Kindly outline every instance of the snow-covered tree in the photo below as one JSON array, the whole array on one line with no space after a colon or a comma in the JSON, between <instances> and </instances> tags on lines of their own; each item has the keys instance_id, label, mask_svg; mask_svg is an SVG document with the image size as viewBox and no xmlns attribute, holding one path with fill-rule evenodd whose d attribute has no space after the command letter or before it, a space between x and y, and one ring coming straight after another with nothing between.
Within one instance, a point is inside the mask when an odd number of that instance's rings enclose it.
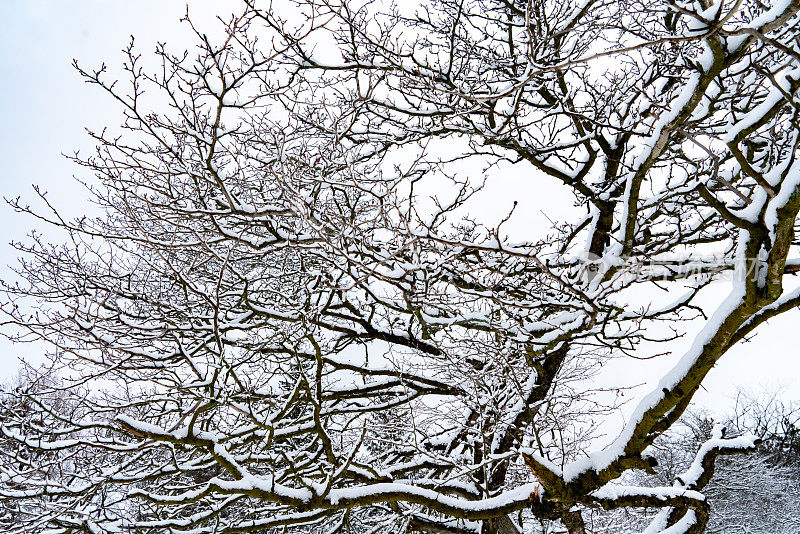
<instances>
[{"instance_id":1,"label":"snow-covered tree","mask_svg":"<svg viewBox=\"0 0 800 534\"><path fill-rule=\"evenodd\" d=\"M797 434L800 429L800 404L782 401L776 392L756 396L741 391L733 413L720 425L729 433L750 433L758 436L760 442L755 451L748 454L729 455L715 463L713 477L703 491L711 505L707 532L713 533L788 534L797 532L800 526L800 441ZM692 463L699 448L712 437L717 424L708 412L691 409L668 432L659 437L649 451L658 460L659 472L651 476L639 471L627 473L628 482L635 485L658 486L682 483L682 475ZM619 534L640 532L652 519L653 514L647 510L615 510L609 513L593 510L589 520L593 532L613 532Z\"/></svg>"},{"instance_id":2,"label":"snow-covered tree","mask_svg":"<svg viewBox=\"0 0 800 534\"><path fill-rule=\"evenodd\" d=\"M660 510L646 532L702 532L709 520L709 503L700 491L709 481L717 455L755 449L757 437L714 434L698 448L680 483L655 487L622 485L626 472L657 467L645 451L680 418L714 363L767 320L799 306L800 290L788 284L797 268L795 226L800 205L798 0L658 1L431 0L417 5L321 0L276 4L247 0L216 36L190 23L198 47L183 54L158 45L159 68L149 68L131 44L121 77L77 66L87 81L105 90L124 110L123 128L91 132L99 147L92 157L74 156L102 215L69 220L44 193L40 209L12 200L12 206L66 235L54 244L37 234L20 245L19 281L5 283L3 311L18 340L50 343L52 367L61 380L4 396L2 434L14 456L0 465L0 498L42 513L13 527L20 532L378 532L495 533L532 532L547 523L586 533L585 510L633 508ZM680 351L674 367L628 408L628 422L610 437L607 415L616 414L630 384L620 369ZM496 193L511 170L526 173L517 190ZM729 295L710 307L705 289L729 284ZM692 341L684 342L686 320L704 323ZM532 225L528 216L542 209L548 222ZM56 456L65 472L50 474ZM509 211L492 215L492 201Z\"/></svg>"},{"instance_id":3,"label":"snow-covered tree","mask_svg":"<svg viewBox=\"0 0 800 534\"><path fill-rule=\"evenodd\" d=\"M776 394L753 395L742 392L738 398L733 417L725 424L732 432L748 432L758 436L762 442L753 454L731 456L717 466L714 477L707 489L707 494L712 503L712 513L707 532L717 533L789 534L800 530L800 462L800 404L782 401ZM689 425L693 430L689 444L705 437L697 431L708 427L707 419L695 416L693 420L699 424Z\"/></svg>"}]
</instances>

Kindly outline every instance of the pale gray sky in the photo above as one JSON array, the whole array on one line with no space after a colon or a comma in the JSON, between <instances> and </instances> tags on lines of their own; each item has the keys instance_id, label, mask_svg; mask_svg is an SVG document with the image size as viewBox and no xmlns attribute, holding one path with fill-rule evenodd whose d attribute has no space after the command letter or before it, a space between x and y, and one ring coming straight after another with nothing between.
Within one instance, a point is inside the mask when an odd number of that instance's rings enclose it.
<instances>
[{"instance_id":1,"label":"pale gray sky","mask_svg":"<svg viewBox=\"0 0 800 534\"><path fill-rule=\"evenodd\" d=\"M60 155L77 149L90 150L91 146L83 131L84 126L118 125L120 113L98 90L83 83L70 65L73 57L88 66L97 65L103 60L117 65L122 61L121 50L134 33L140 49L146 53L152 50L157 39L174 46L188 46L186 28L177 21L185 10L185 2L176 0L139 0L132 2L117 0L0 0L0 20L4 21L0 39L0 160L2 164L0 191L4 196L22 196L34 201L30 184L36 183L49 191L52 199L69 213L76 215L87 209L84 194L70 177L78 171ZM800 352L795 331L800 315L792 313L784 315L761 328L755 341L737 347L723 359L713 371L697 400L723 409L738 385L755 388L785 386L788 397L800 398ZM3 276L9 276L6 265L14 262L15 252L5 243L23 237L35 224L31 219L15 215L4 204L0 209L0 263ZM18 357L35 358L37 347L16 347L0 339L0 381L14 375ZM676 355L646 366L649 376L669 368L682 351L678 348ZM207 22L214 2L193 0L190 8ZM685 341L686 347L692 342L689 336ZM215 3L230 6L236 3Z\"/></svg>"}]
</instances>

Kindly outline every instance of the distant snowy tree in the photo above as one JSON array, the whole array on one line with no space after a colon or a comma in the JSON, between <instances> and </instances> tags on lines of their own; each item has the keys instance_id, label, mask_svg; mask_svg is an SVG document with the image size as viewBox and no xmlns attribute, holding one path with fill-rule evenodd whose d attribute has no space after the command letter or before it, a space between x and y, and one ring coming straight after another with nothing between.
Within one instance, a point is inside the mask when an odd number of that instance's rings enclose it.
<instances>
[{"instance_id":1,"label":"distant snowy tree","mask_svg":"<svg viewBox=\"0 0 800 534\"><path fill-rule=\"evenodd\" d=\"M800 404L784 402L774 395L755 396L743 393L739 396L734 415L725 425L733 432L751 432L762 440L755 453L728 457L718 463L714 478L705 491L712 504L712 513L707 532L723 534L788 534L800 532ZM697 417L698 422L708 421ZM698 430L700 425L692 425Z\"/></svg>"},{"instance_id":2,"label":"distant snowy tree","mask_svg":"<svg viewBox=\"0 0 800 534\"><path fill-rule=\"evenodd\" d=\"M760 443L754 452L727 456L716 462L713 477L703 491L711 505L707 532L719 533L788 534L800 531L800 443L797 436L800 429L800 404L782 402L775 394L757 396L741 393L733 413L721 426L729 432L739 433L748 432L759 437ZM652 486L660 486L681 483L681 475L690 465L698 448L713 435L715 424L712 418L703 412L692 410L656 441L649 451L658 460L659 470L657 474L648 475L640 471L627 473L628 483ZM592 532L613 532L621 534L640 532L652 519L652 514L645 510L627 510L608 513L594 511L591 517Z\"/></svg>"},{"instance_id":3,"label":"distant snowy tree","mask_svg":"<svg viewBox=\"0 0 800 534\"><path fill-rule=\"evenodd\" d=\"M102 215L69 220L42 191L40 208L12 199L11 206L66 237L19 242L18 280L5 282L1 308L18 341L49 343L54 381L4 394L0 494L3 510L40 509L30 520L12 522L11 532L73 533L408 532L505 534L550 529L584 534L591 511L647 508L656 512L646 532L698 533L710 522L710 505L704 493L718 456L756 449L757 436L712 434L697 447L676 485L625 485L630 472L657 468L647 450L681 418L714 363L769 319L800 306L800 291L787 275L800 270L795 229L800 205L798 0L658 1L431 0L412 6L330 0L272 3L247 0L215 37L190 22L198 47L184 53L157 46L161 68L149 68L131 43L121 77L76 65L87 81L114 97L125 113L122 128L91 132L99 148L92 156L74 155ZM622 431L610 430L638 362L678 351L683 355L631 408ZM494 217L487 195L512 170L525 170L528 182L497 200L509 210ZM692 342L684 343L687 320L704 324ZM547 227L517 221L543 209ZM728 296L709 306L708 301L722 284L731 286Z\"/></svg>"}]
</instances>

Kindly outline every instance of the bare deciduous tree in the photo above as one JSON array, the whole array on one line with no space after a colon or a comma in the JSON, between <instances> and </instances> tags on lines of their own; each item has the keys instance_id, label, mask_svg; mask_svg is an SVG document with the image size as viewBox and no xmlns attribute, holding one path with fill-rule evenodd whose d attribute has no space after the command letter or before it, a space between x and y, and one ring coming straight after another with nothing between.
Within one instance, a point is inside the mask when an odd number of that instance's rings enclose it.
<instances>
[{"instance_id":1,"label":"bare deciduous tree","mask_svg":"<svg viewBox=\"0 0 800 534\"><path fill-rule=\"evenodd\" d=\"M198 49L176 54L159 45L160 68L146 70L132 43L127 51L125 80L78 66L83 77L116 99L124 111L122 132L92 132L98 151L74 161L94 174L90 190L103 215L67 221L43 194L44 210L12 200L13 207L67 233L56 246L36 235L21 250L20 283L6 283L3 310L19 341L45 341L52 346L52 366L62 381L5 395L2 433L8 444L0 476L0 496L9 508L39 510L14 521L17 532L336 532L530 532L541 521L558 521L572 534L587 532L582 509L640 507L663 510L646 532L702 532L710 516L703 489L718 455L751 450L757 438L712 436L678 484L659 488L622 486L614 482L629 469L655 469L647 448L679 419L715 362L768 319L800 305L800 291L784 284L800 263L792 255L800 199L797 0L708 2L435 0L403 9L375 3L305 0L279 7L248 0L217 39L194 27ZM602 416L619 408L611 397L624 386L597 378L605 362L654 357L679 349L683 320L705 321L677 363L635 407L621 432L604 447L598 446ZM514 229L515 210L495 222L483 217L483 190L513 165L527 169L530 191L512 192L518 211L544 207L552 227ZM698 295L720 277L731 283L730 294L713 309L698 306ZM565 207L537 194L538 184L555 182L573 198Z\"/></svg>"},{"instance_id":2,"label":"bare deciduous tree","mask_svg":"<svg viewBox=\"0 0 800 534\"><path fill-rule=\"evenodd\" d=\"M726 429L728 434L752 433L762 440L755 452L728 456L716 462L713 477L703 491L710 503L710 516L706 532L722 534L735 533L791 534L800 528L800 504L796 497L800 491L800 462L798 434L800 407L796 402L786 402L780 398L780 391L755 395L743 391L738 394L733 413L720 424L707 412L691 409L667 432L658 438L650 451L657 458L659 469L655 475L646 475L641 472L628 472L624 477L630 485L660 486L683 480L682 475L694 461L698 449L712 437L715 431ZM618 534L639 532L652 522L654 513L650 510L617 510L610 512L592 510L588 520L593 532Z\"/></svg>"}]
</instances>

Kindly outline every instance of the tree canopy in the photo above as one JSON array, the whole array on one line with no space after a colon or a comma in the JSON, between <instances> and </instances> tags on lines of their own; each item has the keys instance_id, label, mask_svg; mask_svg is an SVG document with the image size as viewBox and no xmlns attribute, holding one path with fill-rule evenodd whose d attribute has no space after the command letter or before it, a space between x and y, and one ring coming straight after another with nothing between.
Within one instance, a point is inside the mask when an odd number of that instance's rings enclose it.
<instances>
[{"instance_id":1,"label":"tree canopy","mask_svg":"<svg viewBox=\"0 0 800 534\"><path fill-rule=\"evenodd\" d=\"M46 342L52 348L50 371L3 395L0 495L12 532L74 533L407 532L503 534L534 531L545 521L560 522L571 534L586 533L585 510L634 508L660 509L645 533L700 533L709 521L709 502L701 491L711 479L716 456L753 450L759 437L711 432L675 483L656 486L622 484L626 472L659 469L651 446L680 419L715 362L769 319L800 306L800 289L789 282L800 266L795 229L800 208L798 0L670 1L431 0L412 5L324 0L273 3L248 0L210 36L186 17L197 47L185 52L158 44L152 69L131 42L120 77L75 63L82 76L118 102L124 116L121 128L90 132L98 151L74 157L102 214L70 221L45 194L36 208L12 199L13 207L66 237L52 242L35 233L20 249L19 280L4 282L2 310L18 341ZM602 367L675 353L681 355L650 392L635 400L622 430L608 437L603 416L618 413L625 378L602 376ZM525 173L524 188L501 193L509 212L491 221L485 194L511 169ZM516 225L521 211L542 209L547 227ZM729 285L728 296L709 307L704 289ZM688 320L704 324L692 341L682 336Z\"/></svg>"}]
</instances>

